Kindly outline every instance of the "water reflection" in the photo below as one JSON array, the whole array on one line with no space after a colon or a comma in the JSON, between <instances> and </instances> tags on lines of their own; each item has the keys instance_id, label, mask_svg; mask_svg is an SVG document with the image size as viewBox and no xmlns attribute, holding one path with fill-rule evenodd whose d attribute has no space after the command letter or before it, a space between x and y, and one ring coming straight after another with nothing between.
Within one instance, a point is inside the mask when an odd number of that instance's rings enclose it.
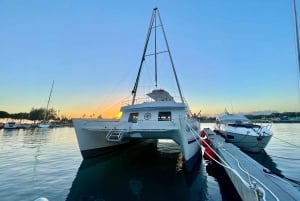
<instances>
[{"instance_id":1,"label":"water reflection","mask_svg":"<svg viewBox=\"0 0 300 201\"><path fill-rule=\"evenodd\" d=\"M208 200L207 195L207 185L205 169L201 161L196 169L192 172L188 173L177 167L180 163L180 153L176 152L171 146L162 152L161 149L151 145L139 144L126 150L105 156L105 157L83 160L79 168L66 200L124 200L204 200Z\"/></svg>"},{"instance_id":2,"label":"water reflection","mask_svg":"<svg viewBox=\"0 0 300 201\"><path fill-rule=\"evenodd\" d=\"M206 171L208 175L213 177L217 180L222 198L223 201L227 201L231 200L238 201L242 201L239 195L230 179L222 166L221 166L215 162L214 163L213 161L208 163L207 162Z\"/></svg>"},{"instance_id":3,"label":"water reflection","mask_svg":"<svg viewBox=\"0 0 300 201\"><path fill-rule=\"evenodd\" d=\"M24 130L23 140L24 146L24 147L31 148L35 148L40 149L40 147L41 147L50 141L51 137L49 136L52 131L48 130L32 129L31 129Z\"/></svg>"},{"instance_id":4,"label":"water reflection","mask_svg":"<svg viewBox=\"0 0 300 201\"><path fill-rule=\"evenodd\" d=\"M3 129L2 132L3 132L3 136L10 137L14 135L18 135L19 133L19 129Z\"/></svg>"}]
</instances>

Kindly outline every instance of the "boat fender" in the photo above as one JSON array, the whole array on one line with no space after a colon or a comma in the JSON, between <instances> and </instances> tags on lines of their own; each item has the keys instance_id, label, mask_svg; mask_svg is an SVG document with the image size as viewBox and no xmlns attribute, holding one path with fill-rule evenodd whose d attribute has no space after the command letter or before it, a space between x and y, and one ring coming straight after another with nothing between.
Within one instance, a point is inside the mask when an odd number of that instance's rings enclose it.
<instances>
[{"instance_id":1,"label":"boat fender","mask_svg":"<svg viewBox=\"0 0 300 201\"><path fill-rule=\"evenodd\" d=\"M203 139L206 135L206 134L203 129L200 133L200 135Z\"/></svg>"},{"instance_id":2,"label":"boat fender","mask_svg":"<svg viewBox=\"0 0 300 201\"><path fill-rule=\"evenodd\" d=\"M215 154L213 150L209 147L205 147L203 158L206 160L210 160L214 158L215 158L216 155Z\"/></svg>"},{"instance_id":3,"label":"boat fender","mask_svg":"<svg viewBox=\"0 0 300 201\"><path fill-rule=\"evenodd\" d=\"M210 143L209 139L207 138L201 140L201 145L204 147L208 147L208 146Z\"/></svg>"}]
</instances>

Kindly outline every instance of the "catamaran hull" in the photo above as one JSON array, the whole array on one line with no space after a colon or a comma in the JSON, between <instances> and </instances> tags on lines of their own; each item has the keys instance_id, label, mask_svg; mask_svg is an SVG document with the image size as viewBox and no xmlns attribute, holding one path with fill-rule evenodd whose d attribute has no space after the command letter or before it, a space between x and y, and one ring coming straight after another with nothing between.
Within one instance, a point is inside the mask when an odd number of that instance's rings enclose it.
<instances>
[{"instance_id":1,"label":"catamaran hull","mask_svg":"<svg viewBox=\"0 0 300 201\"><path fill-rule=\"evenodd\" d=\"M84 159L103 155L110 153L119 149L123 147L131 141L128 141L128 140L120 142L108 142L106 138L106 136L109 131L110 130L99 130L101 131L93 130L89 130L79 125L74 121L73 125L74 125L75 130L77 139L82 156Z\"/></svg>"},{"instance_id":2,"label":"catamaran hull","mask_svg":"<svg viewBox=\"0 0 300 201\"><path fill-rule=\"evenodd\" d=\"M96 157L103 156L107 154L109 154L115 152L119 150L121 150L136 143L140 142L142 141L128 141L130 142L123 143L119 143L118 145L103 147L96 148L85 150L81 150L81 154L84 159L86 159Z\"/></svg>"},{"instance_id":3,"label":"catamaran hull","mask_svg":"<svg viewBox=\"0 0 300 201\"><path fill-rule=\"evenodd\" d=\"M192 167L196 157L198 157L201 152L201 148L199 140L199 136L195 136L192 134L190 129L168 129L170 130L162 129L135 129L124 134L123 139L119 142L113 142L107 140L107 136L111 128L118 125L118 122L109 122L94 120L73 119L73 123L75 130L76 135L80 150L83 158L89 158L106 154L126 147L133 143L145 141L149 141L155 142L159 139L171 139L181 146L182 151L186 164L188 164L188 167Z\"/></svg>"}]
</instances>

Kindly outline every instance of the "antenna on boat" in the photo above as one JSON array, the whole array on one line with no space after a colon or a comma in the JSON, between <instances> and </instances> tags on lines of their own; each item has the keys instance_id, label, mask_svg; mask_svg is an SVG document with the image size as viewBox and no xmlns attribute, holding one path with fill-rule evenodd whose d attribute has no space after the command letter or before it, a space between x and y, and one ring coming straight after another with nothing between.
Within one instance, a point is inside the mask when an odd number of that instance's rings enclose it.
<instances>
[{"instance_id":1,"label":"antenna on boat","mask_svg":"<svg viewBox=\"0 0 300 201\"><path fill-rule=\"evenodd\" d=\"M155 32L154 31L155 35L155 43L154 41L155 49L154 47L155 53L154 52L155 59L155 86L157 89L157 37L156 39L157 35L157 28L156 30L157 24L156 16L155 14L154 20L155 26L154 24L155 30L154 28Z\"/></svg>"},{"instance_id":2,"label":"antenna on boat","mask_svg":"<svg viewBox=\"0 0 300 201\"><path fill-rule=\"evenodd\" d=\"M155 85L157 88L157 55L163 53L168 52L169 54L169 58L171 63L177 86L180 95L181 101L181 102L185 102L184 101L176 72L168 43L165 32L160 15L157 7L156 6L153 10L147 35L142 57L139 68L137 77L132 92L133 97L132 101L132 105L135 103L136 95L140 77L142 67L146 56L150 56L154 55L155 57ZM158 52L157 53L156 38L156 28L161 27L167 49L166 51ZM151 32L154 27L155 31L155 39L154 37L155 46L155 50L154 54L152 54L146 55L148 44L151 34ZM159 20L160 25L157 25L157 15Z\"/></svg>"},{"instance_id":3,"label":"antenna on boat","mask_svg":"<svg viewBox=\"0 0 300 201\"><path fill-rule=\"evenodd\" d=\"M295 30L297 50L298 67L298 87L299 101L299 105L300 103L300 83L299 79L300 75L300 46L299 41L298 24L297 15L296 2L297 1L293 0L293 11L295 23Z\"/></svg>"},{"instance_id":4,"label":"antenna on boat","mask_svg":"<svg viewBox=\"0 0 300 201\"><path fill-rule=\"evenodd\" d=\"M298 65L299 71L298 71L300 74L300 48L299 41L298 26L297 13L296 4L295 0L293 0L293 8L294 12L295 26L296 37L297 51Z\"/></svg>"}]
</instances>

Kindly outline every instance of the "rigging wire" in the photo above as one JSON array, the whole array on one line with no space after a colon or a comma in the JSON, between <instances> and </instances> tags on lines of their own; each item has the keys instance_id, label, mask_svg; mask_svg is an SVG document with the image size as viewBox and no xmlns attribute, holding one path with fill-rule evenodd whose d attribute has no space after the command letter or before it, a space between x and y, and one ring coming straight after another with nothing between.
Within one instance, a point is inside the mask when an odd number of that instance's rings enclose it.
<instances>
[{"instance_id":1,"label":"rigging wire","mask_svg":"<svg viewBox=\"0 0 300 201\"><path fill-rule=\"evenodd\" d=\"M300 158L295 158L285 157L279 156L271 155L267 154L273 158L277 158L289 160L295 161L296 160L300 160Z\"/></svg>"},{"instance_id":2,"label":"rigging wire","mask_svg":"<svg viewBox=\"0 0 300 201\"><path fill-rule=\"evenodd\" d=\"M283 179L285 179L299 186L300 186L300 181L298 180L293 179L277 173L272 171L268 169L269 170L264 169L263 171L266 173L270 174L275 175Z\"/></svg>"},{"instance_id":3,"label":"rigging wire","mask_svg":"<svg viewBox=\"0 0 300 201\"><path fill-rule=\"evenodd\" d=\"M297 56L298 72L297 70L298 74L297 78L298 80L298 96L299 106L300 104L300 77L299 79L300 75L300 46L299 41L298 24L297 15L296 2L297 1L293 0L293 12L295 27L296 42L297 48Z\"/></svg>"},{"instance_id":4,"label":"rigging wire","mask_svg":"<svg viewBox=\"0 0 300 201\"><path fill-rule=\"evenodd\" d=\"M277 139L290 145L295 147L300 148L300 146L296 145L285 140L279 138L273 135L273 138Z\"/></svg>"}]
</instances>

